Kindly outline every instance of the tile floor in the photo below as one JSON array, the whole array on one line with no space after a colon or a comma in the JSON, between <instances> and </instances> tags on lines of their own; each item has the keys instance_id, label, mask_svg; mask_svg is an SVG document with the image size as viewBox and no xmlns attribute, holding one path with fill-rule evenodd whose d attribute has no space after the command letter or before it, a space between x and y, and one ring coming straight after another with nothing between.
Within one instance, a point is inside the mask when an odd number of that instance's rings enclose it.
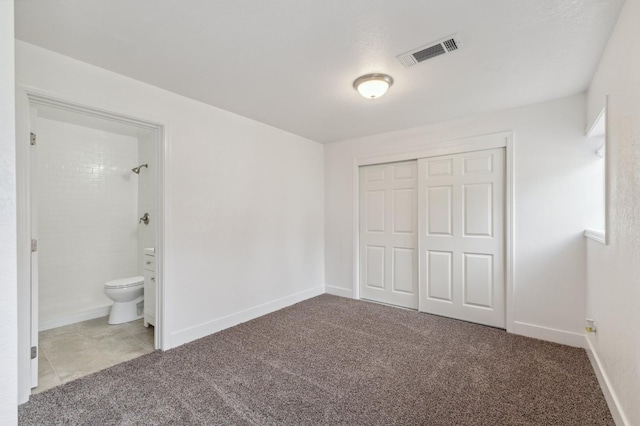
<instances>
[{"instance_id":1,"label":"tile floor","mask_svg":"<svg viewBox=\"0 0 640 426\"><path fill-rule=\"evenodd\" d=\"M39 366L39 387L32 389L32 393L38 393L56 386L154 351L154 330L152 326L145 328L142 319L120 325L111 325L107 324L108 316L44 331L39 333L39 345L40 349Z\"/></svg>"}]
</instances>

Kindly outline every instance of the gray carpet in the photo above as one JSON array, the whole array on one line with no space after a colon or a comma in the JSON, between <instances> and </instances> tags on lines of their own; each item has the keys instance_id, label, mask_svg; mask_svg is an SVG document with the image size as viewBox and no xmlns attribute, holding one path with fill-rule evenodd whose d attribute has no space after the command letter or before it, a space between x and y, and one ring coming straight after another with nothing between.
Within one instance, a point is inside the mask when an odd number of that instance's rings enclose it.
<instances>
[{"instance_id":1,"label":"gray carpet","mask_svg":"<svg viewBox=\"0 0 640 426\"><path fill-rule=\"evenodd\" d=\"M133 424L318 425L613 425L613 421L584 350L517 336L496 329L361 301L323 295L166 352L155 352L36 395L19 409L19 423L26 425L66 424L99 425Z\"/></svg>"}]
</instances>

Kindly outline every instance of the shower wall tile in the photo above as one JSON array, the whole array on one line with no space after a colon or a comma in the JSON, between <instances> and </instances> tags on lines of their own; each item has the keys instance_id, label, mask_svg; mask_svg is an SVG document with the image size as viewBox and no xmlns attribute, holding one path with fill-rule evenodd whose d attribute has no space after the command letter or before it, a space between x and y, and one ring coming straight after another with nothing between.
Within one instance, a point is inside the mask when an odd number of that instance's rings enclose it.
<instances>
[{"instance_id":1,"label":"shower wall tile","mask_svg":"<svg viewBox=\"0 0 640 426\"><path fill-rule=\"evenodd\" d=\"M130 170L138 164L138 138L108 132L39 117L37 124L38 143L36 147L37 165L37 220L39 247L39 302L40 324L78 313L110 305L111 301L103 294L103 285L105 281L138 274L138 177Z\"/></svg>"},{"instance_id":2,"label":"shower wall tile","mask_svg":"<svg viewBox=\"0 0 640 426\"><path fill-rule=\"evenodd\" d=\"M143 249L149 247L155 247L155 228L157 224L156 192L156 175L158 171L156 161L156 154L154 134L151 131L147 134L139 137L138 152L139 164L148 164L148 168L142 170L138 178L138 217L142 217L147 211L150 216L150 221L148 225L140 225L138 236L138 273L143 276L144 264L144 258Z\"/></svg>"}]
</instances>

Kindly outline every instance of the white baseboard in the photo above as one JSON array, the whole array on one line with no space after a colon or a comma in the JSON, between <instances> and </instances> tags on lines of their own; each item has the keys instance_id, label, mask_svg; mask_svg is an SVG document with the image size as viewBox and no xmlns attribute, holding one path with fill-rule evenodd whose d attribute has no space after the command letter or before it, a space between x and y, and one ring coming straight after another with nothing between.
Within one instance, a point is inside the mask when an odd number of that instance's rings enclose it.
<instances>
[{"instance_id":1,"label":"white baseboard","mask_svg":"<svg viewBox=\"0 0 640 426\"><path fill-rule=\"evenodd\" d=\"M325 286L318 286L311 289L300 292L235 313L220 318L175 332L171 333L171 347L176 347L192 341L262 316L294 304L325 293Z\"/></svg>"},{"instance_id":2,"label":"white baseboard","mask_svg":"<svg viewBox=\"0 0 640 426\"><path fill-rule=\"evenodd\" d=\"M39 331L43 331L76 323L110 315L111 304L103 306L84 311L49 319L43 319L39 321L38 327Z\"/></svg>"},{"instance_id":3,"label":"white baseboard","mask_svg":"<svg viewBox=\"0 0 640 426\"><path fill-rule=\"evenodd\" d=\"M536 325L515 321L513 325L512 333L538 339L566 345L575 347L584 348L585 346L585 337L583 333L578 333L544 327Z\"/></svg>"},{"instance_id":4,"label":"white baseboard","mask_svg":"<svg viewBox=\"0 0 640 426\"><path fill-rule=\"evenodd\" d=\"M325 285L325 292L328 294L339 296L347 298L353 298L353 290L329 285Z\"/></svg>"},{"instance_id":5,"label":"white baseboard","mask_svg":"<svg viewBox=\"0 0 640 426\"><path fill-rule=\"evenodd\" d=\"M610 383L610 381L603 367L599 357L588 336L585 338L586 342L586 351L596 374L599 383L604 395L611 414L617 426L626 426L630 425L622 409L618 399Z\"/></svg>"}]
</instances>

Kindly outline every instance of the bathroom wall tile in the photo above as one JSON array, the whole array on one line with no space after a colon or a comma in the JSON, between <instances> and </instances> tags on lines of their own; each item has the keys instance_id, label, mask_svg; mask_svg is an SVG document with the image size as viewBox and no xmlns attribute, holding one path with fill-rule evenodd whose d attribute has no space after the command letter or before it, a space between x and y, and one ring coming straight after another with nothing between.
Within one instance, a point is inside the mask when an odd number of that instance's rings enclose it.
<instances>
[{"instance_id":1,"label":"bathroom wall tile","mask_svg":"<svg viewBox=\"0 0 640 426\"><path fill-rule=\"evenodd\" d=\"M38 173L36 193L39 249L39 288L40 320L44 321L64 317L68 315L111 305L112 301L103 294L104 281L138 275L138 176L130 170L138 165L138 138L98 130L39 117L37 151Z\"/></svg>"},{"instance_id":2,"label":"bathroom wall tile","mask_svg":"<svg viewBox=\"0 0 640 426\"><path fill-rule=\"evenodd\" d=\"M140 164L149 164L148 169L144 169L138 177L138 217L141 217L147 211L150 215L150 223L147 225L140 225L138 229L138 271L139 275L143 275L144 267L144 258L143 249L149 247L155 247L155 233L154 231L157 218L156 199L156 179L157 167L155 159L156 157L156 144L153 133L149 131L149 134L139 137L138 152L138 156Z\"/></svg>"}]
</instances>

